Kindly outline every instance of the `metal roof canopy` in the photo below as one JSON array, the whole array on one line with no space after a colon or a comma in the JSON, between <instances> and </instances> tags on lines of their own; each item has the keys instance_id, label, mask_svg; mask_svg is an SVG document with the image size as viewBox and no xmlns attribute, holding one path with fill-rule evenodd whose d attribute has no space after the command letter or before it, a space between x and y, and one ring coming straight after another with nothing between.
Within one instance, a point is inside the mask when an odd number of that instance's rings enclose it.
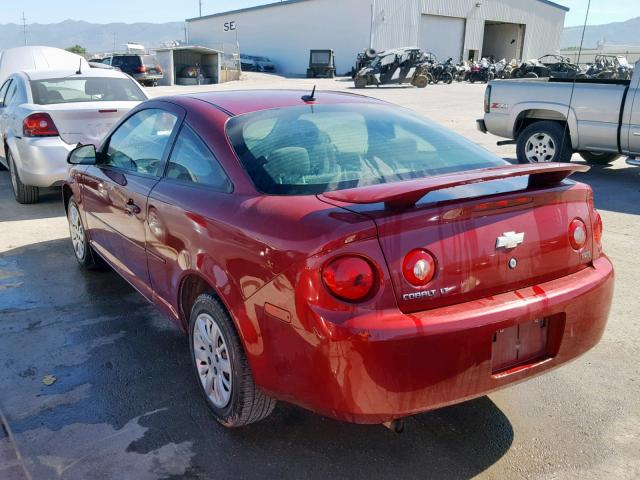
<instances>
[{"instance_id":1,"label":"metal roof canopy","mask_svg":"<svg viewBox=\"0 0 640 480\"><path fill-rule=\"evenodd\" d=\"M178 45L180 46L154 48L153 51L157 52L178 51L185 50L192 51L196 53L205 54L213 54L217 53L222 54L225 52L207 47L194 45L195 46L187 45Z\"/></svg>"},{"instance_id":2,"label":"metal roof canopy","mask_svg":"<svg viewBox=\"0 0 640 480\"><path fill-rule=\"evenodd\" d=\"M310 1L311 0L283 0L283 1L250 7L211 14L203 16L190 18L186 19L187 22L195 21L205 19L228 15L269 8L283 6ZM549 0L535 0L537 1L562 10L565 11L570 11L570 8L559 4Z\"/></svg>"}]
</instances>

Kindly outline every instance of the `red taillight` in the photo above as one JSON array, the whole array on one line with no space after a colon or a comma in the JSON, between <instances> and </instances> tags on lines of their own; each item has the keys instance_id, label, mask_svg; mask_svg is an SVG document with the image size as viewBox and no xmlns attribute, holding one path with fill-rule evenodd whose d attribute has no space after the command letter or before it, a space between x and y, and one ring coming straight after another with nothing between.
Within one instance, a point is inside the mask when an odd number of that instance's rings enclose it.
<instances>
[{"instance_id":1,"label":"red taillight","mask_svg":"<svg viewBox=\"0 0 640 480\"><path fill-rule=\"evenodd\" d=\"M587 241L587 231L585 223L581 220L576 218L571 223L569 227L569 241L571 245L574 250L581 250L585 245Z\"/></svg>"},{"instance_id":2,"label":"red taillight","mask_svg":"<svg viewBox=\"0 0 640 480\"><path fill-rule=\"evenodd\" d=\"M407 254L403 262L403 273L406 280L414 286L423 286L429 283L434 277L436 269L435 258L428 252L421 249L416 249Z\"/></svg>"},{"instance_id":3,"label":"red taillight","mask_svg":"<svg viewBox=\"0 0 640 480\"><path fill-rule=\"evenodd\" d=\"M162 74L163 72L163 71L160 65L156 65L155 68L156 69L158 74Z\"/></svg>"},{"instance_id":4,"label":"red taillight","mask_svg":"<svg viewBox=\"0 0 640 480\"><path fill-rule=\"evenodd\" d=\"M360 257L354 256L343 256L331 261L323 268L322 277L325 285L336 297L348 301L358 301L367 297L373 289L375 281L375 274L372 265L366 260Z\"/></svg>"},{"instance_id":5,"label":"red taillight","mask_svg":"<svg viewBox=\"0 0 640 480\"><path fill-rule=\"evenodd\" d=\"M45 113L34 113L25 118L23 122L23 136L28 137L37 137L58 136L59 133L54 123L49 114Z\"/></svg>"},{"instance_id":6,"label":"red taillight","mask_svg":"<svg viewBox=\"0 0 640 480\"><path fill-rule=\"evenodd\" d=\"M146 73L147 71L147 67L144 65L140 65L142 66L137 67L136 72L139 73Z\"/></svg>"},{"instance_id":7,"label":"red taillight","mask_svg":"<svg viewBox=\"0 0 640 480\"><path fill-rule=\"evenodd\" d=\"M603 224L601 216L598 212L594 212L595 216L593 222L593 236L594 240L598 246L601 246L602 242L603 228Z\"/></svg>"}]
</instances>

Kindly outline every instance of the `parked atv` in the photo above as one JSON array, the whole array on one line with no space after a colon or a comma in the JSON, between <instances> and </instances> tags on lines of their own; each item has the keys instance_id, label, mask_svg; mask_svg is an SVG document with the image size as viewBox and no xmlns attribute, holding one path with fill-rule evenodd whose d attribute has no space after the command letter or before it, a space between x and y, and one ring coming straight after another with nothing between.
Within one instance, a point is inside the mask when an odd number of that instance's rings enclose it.
<instances>
[{"instance_id":1,"label":"parked atv","mask_svg":"<svg viewBox=\"0 0 640 480\"><path fill-rule=\"evenodd\" d=\"M392 84L410 84L420 88L426 87L430 82L429 66L426 61L425 56L418 48L407 47L380 52L368 67L361 69L354 78L354 82L355 88L364 88L370 85L378 86Z\"/></svg>"},{"instance_id":2,"label":"parked atv","mask_svg":"<svg viewBox=\"0 0 640 480\"><path fill-rule=\"evenodd\" d=\"M354 80L358 72L364 68L369 67L372 62L377 56L376 50L372 48L368 48L362 52L357 54L356 62L354 67L352 69L351 76Z\"/></svg>"},{"instance_id":3,"label":"parked atv","mask_svg":"<svg viewBox=\"0 0 640 480\"><path fill-rule=\"evenodd\" d=\"M589 66L586 72L586 76L590 78L603 79L609 79L630 80L633 72L633 69L624 56L607 55L597 55L593 64Z\"/></svg>"}]
</instances>

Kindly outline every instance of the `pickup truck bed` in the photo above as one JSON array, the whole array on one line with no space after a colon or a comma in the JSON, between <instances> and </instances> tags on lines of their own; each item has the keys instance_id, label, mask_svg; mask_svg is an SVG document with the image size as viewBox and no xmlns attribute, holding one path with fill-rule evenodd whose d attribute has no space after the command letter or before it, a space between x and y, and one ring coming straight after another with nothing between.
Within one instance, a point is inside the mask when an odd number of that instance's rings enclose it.
<instances>
[{"instance_id":1,"label":"pickup truck bed","mask_svg":"<svg viewBox=\"0 0 640 480\"><path fill-rule=\"evenodd\" d=\"M549 81L533 80L499 80L489 83L485 96L485 116L477 122L480 130L513 140L518 146L518 160L524 163L535 161L569 161L573 152L579 152L591 163L608 163L621 154L632 156L640 155L640 69L636 68L634 75L631 80L596 80L592 79L570 80L553 79Z\"/></svg>"}]
</instances>

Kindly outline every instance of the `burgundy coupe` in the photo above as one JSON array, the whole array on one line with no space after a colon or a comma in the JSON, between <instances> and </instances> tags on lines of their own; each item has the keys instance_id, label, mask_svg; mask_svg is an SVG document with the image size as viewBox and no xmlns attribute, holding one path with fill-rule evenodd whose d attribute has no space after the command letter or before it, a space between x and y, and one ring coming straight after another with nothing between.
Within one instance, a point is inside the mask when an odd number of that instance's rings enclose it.
<instances>
[{"instance_id":1,"label":"burgundy coupe","mask_svg":"<svg viewBox=\"0 0 640 480\"><path fill-rule=\"evenodd\" d=\"M567 178L589 167L571 164L513 165L402 108L358 95L322 92L313 96L294 91L242 91L168 97L144 102L116 124L99 147L80 146L69 155L70 173L63 190L75 256L85 268L105 262L188 333L194 373L216 420L232 428L268 417L279 399L337 419L361 423L382 423L470 399L546 372L591 349L602 337L610 307L614 282L613 266L601 250L602 224L590 187Z\"/></svg>"}]
</instances>

